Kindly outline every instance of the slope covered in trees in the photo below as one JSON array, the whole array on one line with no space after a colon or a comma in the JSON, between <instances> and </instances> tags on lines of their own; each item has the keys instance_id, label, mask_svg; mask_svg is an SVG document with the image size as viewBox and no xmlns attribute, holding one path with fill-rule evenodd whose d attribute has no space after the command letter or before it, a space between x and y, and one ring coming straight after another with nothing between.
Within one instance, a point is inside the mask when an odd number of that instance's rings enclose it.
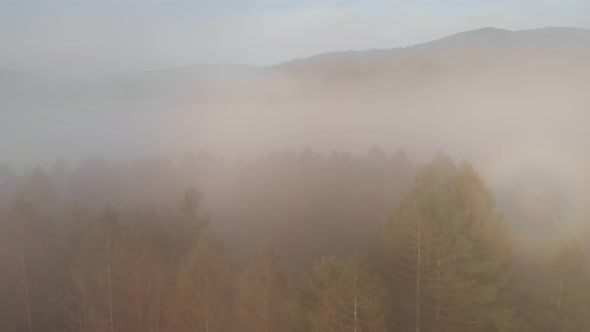
<instances>
[{"instance_id":1,"label":"slope covered in trees","mask_svg":"<svg viewBox=\"0 0 590 332\"><path fill-rule=\"evenodd\" d=\"M160 332L185 331L355 331L585 331L590 325L587 304L590 299L590 278L584 248L569 240L554 246L553 253L534 261L518 251L518 237L513 236L494 204L493 197L473 167L467 163L457 164L441 154L425 165L413 165L401 154L390 156L375 149L362 157L343 154L321 155L311 152L278 154L253 161L233 163L210 157L185 161L188 169L199 170L199 180L181 167L146 164L129 169L94 163L72 170L61 164L48 172L40 169L20 175L5 168L1 175L3 185L0 226L0 324L8 331ZM223 186L212 186L211 174L232 176ZM183 182L190 189L181 191Z\"/></svg>"}]
</instances>

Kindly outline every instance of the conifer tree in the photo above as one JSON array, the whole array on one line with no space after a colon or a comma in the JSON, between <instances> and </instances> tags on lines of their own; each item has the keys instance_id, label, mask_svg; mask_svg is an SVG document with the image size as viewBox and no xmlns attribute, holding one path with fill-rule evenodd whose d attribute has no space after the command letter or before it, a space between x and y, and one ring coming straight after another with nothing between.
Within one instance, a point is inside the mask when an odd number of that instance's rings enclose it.
<instances>
[{"instance_id":1,"label":"conifer tree","mask_svg":"<svg viewBox=\"0 0 590 332\"><path fill-rule=\"evenodd\" d=\"M74 302L78 310L74 310L75 314L70 314L70 326L72 330L80 330L89 331L100 330L112 332L117 331L118 326L116 315L120 312L115 308L121 305L122 292L118 289L121 283L118 277L119 273L123 273L121 269L117 268L117 261L120 256L123 242L121 230L117 217L113 211L107 210L97 223L82 236L70 269L72 283L69 292L70 300ZM123 316L120 321L125 321Z\"/></svg>"},{"instance_id":2,"label":"conifer tree","mask_svg":"<svg viewBox=\"0 0 590 332\"><path fill-rule=\"evenodd\" d=\"M306 291L309 295L304 303L307 309L310 329L312 331L349 331L353 332L366 331L386 331L385 311L387 296L386 290L381 284L379 278L371 272L357 254L341 261L328 257L323 258L317 263L312 276L308 281Z\"/></svg>"},{"instance_id":3,"label":"conifer tree","mask_svg":"<svg viewBox=\"0 0 590 332\"><path fill-rule=\"evenodd\" d=\"M291 287L288 280L287 275L278 258L270 248L265 248L239 279L236 310L237 326L239 330L256 332L289 331L291 327L290 305L291 297Z\"/></svg>"},{"instance_id":4,"label":"conifer tree","mask_svg":"<svg viewBox=\"0 0 590 332\"><path fill-rule=\"evenodd\" d=\"M188 331L211 332L224 331L228 330L231 313L232 298L234 291L234 272L220 244L209 235L204 234L199 240L197 246L190 254L187 260L178 273L174 302L170 308L169 325L169 331Z\"/></svg>"},{"instance_id":5,"label":"conifer tree","mask_svg":"<svg viewBox=\"0 0 590 332\"><path fill-rule=\"evenodd\" d=\"M546 307L548 308L546 317L551 319L546 322L548 326L553 326L553 330L566 332L571 331L583 331L590 330L590 308L587 303L590 303L590 275L587 268L587 264L576 242L573 241L568 243L564 243L552 259L548 275L546 287L547 298Z\"/></svg>"},{"instance_id":6,"label":"conifer tree","mask_svg":"<svg viewBox=\"0 0 590 332\"><path fill-rule=\"evenodd\" d=\"M388 276L398 300L393 310L399 313L398 322L406 329L417 331L454 331L465 329L470 331L505 330L509 328L512 314L502 296L508 282L509 237L506 228L496 215L485 187L468 164L455 169L439 157L425 168L417 181L415 189L408 193L385 228L383 234L384 253L390 268Z\"/></svg>"}]
</instances>

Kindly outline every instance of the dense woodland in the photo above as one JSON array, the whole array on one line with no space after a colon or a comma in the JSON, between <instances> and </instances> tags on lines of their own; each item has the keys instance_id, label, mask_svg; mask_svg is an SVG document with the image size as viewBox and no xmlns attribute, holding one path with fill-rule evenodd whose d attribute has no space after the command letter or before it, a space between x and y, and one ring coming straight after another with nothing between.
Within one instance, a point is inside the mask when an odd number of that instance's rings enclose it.
<instances>
[{"instance_id":1,"label":"dense woodland","mask_svg":"<svg viewBox=\"0 0 590 332\"><path fill-rule=\"evenodd\" d=\"M179 164L151 157L131 163L118 163L95 159L73 166L61 161L50 167L16 172L7 166L0 167L0 320L1 331L151 332L184 331L365 331L590 331L590 281L584 252L572 238L551 246L551 253L538 260L527 259L519 250L518 241L494 204L494 197L470 163L456 163L441 154L426 164L412 162L403 152L390 155L375 148L363 156L341 153L321 154L310 150L277 152L251 160L230 161L204 154L188 156Z\"/></svg>"}]
</instances>

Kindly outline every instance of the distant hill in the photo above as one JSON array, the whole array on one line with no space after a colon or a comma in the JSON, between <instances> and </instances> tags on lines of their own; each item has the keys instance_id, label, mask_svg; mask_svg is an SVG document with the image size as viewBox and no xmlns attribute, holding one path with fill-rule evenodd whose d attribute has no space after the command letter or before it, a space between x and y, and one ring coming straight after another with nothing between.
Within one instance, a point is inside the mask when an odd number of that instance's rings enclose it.
<instances>
[{"instance_id":1,"label":"distant hill","mask_svg":"<svg viewBox=\"0 0 590 332\"><path fill-rule=\"evenodd\" d=\"M512 31L494 28L483 28L455 34L438 40L401 48L337 52L316 55L308 58L294 60L268 67L257 67L238 65L198 65L120 74L106 79L78 81L71 84L77 90L83 89L113 93L119 95L128 93L128 97L144 98L146 93L151 98L157 98L159 94L176 97L195 97L195 88L205 87L209 91L213 86L218 90L228 89L223 97L228 98L231 90L247 88L251 93L259 87L264 93L277 90L273 79L297 79L297 88L304 87L316 89L318 80L332 84L363 84L368 80L388 80L387 88L397 81L404 80L403 84L438 79L440 75L452 75L463 74L465 70L472 71L497 66L509 68L521 65L528 67L532 64L567 65L572 61L587 64L590 60L590 30L578 28L545 28L533 30ZM35 76L0 67L0 85L22 84ZM270 90L258 83L270 83ZM311 79L311 85L304 81ZM60 85L69 86L60 81ZM49 80L48 85L55 85Z\"/></svg>"},{"instance_id":2,"label":"distant hill","mask_svg":"<svg viewBox=\"0 0 590 332\"><path fill-rule=\"evenodd\" d=\"M322 54L303 59L292 61L273 67L277 70L287 71L292 74L308 74L342 78L348 77L355 78L373 76L389 76L394 80L399 73L407 73L412 70L419 70L428 67L435 69L466 65L466 59L474 66L486 66L491 61L509 58L513 62L544 58L555 61L557 57L568 59L573 58L587 61L590 54L590 30L577 28L547 28L532 30L511 31L493 28L483 28L475 30L463 32L434 41L402 48L341 52Z\"/></svg>"}]
</instances>

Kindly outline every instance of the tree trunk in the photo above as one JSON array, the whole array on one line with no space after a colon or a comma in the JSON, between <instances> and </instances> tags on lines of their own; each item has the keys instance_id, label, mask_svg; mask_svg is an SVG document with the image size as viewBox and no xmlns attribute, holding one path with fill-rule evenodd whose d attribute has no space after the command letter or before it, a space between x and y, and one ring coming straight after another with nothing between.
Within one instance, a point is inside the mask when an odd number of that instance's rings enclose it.
<instances>
[{"instance_id":1,"label":"tree trunk","mask_svg":"<svg viewBox=\"0 0 590 332\"><path fill-rule=\"evenodd\" d=\"M110 332L114 332L113 306L112 295L112 287L111 264L111 257L110 238L110 234L111 233L107 232L107 266L108 282L108 286L109 308L110 330Z\"/></svg>"},{"instance_id":2,"label":"tree trunk","mask_svg":"<svg viewBox=\"0 0 590 332\"><path fill-rule=\"evenodd\" d=\"M417 243L417 247L416 270L416 332L420 332L420 315L421 307L420 309L421 283L421 252L422 220L420 217L418 223Z\"/></svg>"},{"instance_id":3,"label":"tree trunk","mask_svg":"<svg viewBox=\"0 0 590 332\"><path fill-rule=\"evenodd\" d=\"M268 291L269 285L269 267L268 265L269 263L267 258L265 269L265 283L264 304L264 327L263 332L268 332L268 313L269 309L268 308L268 295L269 289Z\"/></svg>"},{"instance_id":4,"label":"tree trunk","mask_svg":"<svg viewBox=\"0 0 590 332\"><path fill-rule=\"evenodd\" d=\"M27 268L26 261L23 244L22 240L24 240L21 233L20 254L20 258L21 268L23 276L24 290L24 296L25 306L27 318L28 331L31 332L33 331L32 320L31 308L30 303L30 299L28 281Z\"/></svg>"},{"instance_id":5,"label":"tree trunk","mask_svg":"<svg viewBox=\"0 0 590 332\"><path fill-rule=\"evenodd\" d=\"M437 329L439 329L438 327L440 323L440 300L441 296L440 291L441 284L440 286L441 270L441 262L440 257L437 261L437 271L436 276L437 274L436 283L436 300L435 319L435 323L437 327Z\"/></svg>"},{"instance_id":6,"label":"tree trunk","mask_svg":"<svg viewBox=\"0 0 590 332\"><path fill-rule=\"evenodd\" d=\"M357 270L355 267L354 282L354 328L354 332L358 332L358 305L357 286Z\"/></svg>"},{"instance_id":7,"label":"tree trunk","mask_svg":"<svg viewBox=\"0 0 590 332\"><path fill-rule=\"evenodd\" d=\"M156 307L155 328L155 332L159 332L160 318L160 289L161 285L158 283L156 290Z\"/></svg>"},{"instance_id":8,"label":"tree trunk","mask_svg":"<svg viewBox=\"0 0 590 332\"><path fill-rule=\"evenodd\" d=\"M557 308L558 310L557 329L556 329L558 332L562 330L562 309L561 311L563 292L563 281L564 280L560 279L559 284L559 291Z\"/></svg>"},{"instance_id":9,"label":"tree trunk","mask_svg":"<svg viewBox=\"0 0 590 332\"><path fill-rule=\"evenodd\" d=\"M142 302L142 293L140 270L140 266L141 264L139 260L138 260L136 264L137 265L136 278L136 288L137 304L138 324L139 332L143 332L143 323Z\"/></svg>"}]
</instances>

